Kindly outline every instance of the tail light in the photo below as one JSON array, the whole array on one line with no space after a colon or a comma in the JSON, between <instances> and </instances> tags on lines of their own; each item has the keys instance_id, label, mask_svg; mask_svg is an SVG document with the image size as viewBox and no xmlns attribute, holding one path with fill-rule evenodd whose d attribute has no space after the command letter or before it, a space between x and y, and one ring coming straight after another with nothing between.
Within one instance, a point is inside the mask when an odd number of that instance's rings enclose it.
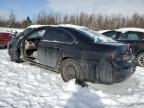
<instances>
[{"instance_id":1,"label":"tail light","mask_svg":"<svg viewBox=\"0 0 144 108\"><path fill-rule=\"evenodd\" d=\"M120 55L115 55L113 58L113 60L118 61L122 61L120 60L124 61L128 61L132 59L133 57L132 49L130 47L124 54Z\"/></svg>"}]
</instances>

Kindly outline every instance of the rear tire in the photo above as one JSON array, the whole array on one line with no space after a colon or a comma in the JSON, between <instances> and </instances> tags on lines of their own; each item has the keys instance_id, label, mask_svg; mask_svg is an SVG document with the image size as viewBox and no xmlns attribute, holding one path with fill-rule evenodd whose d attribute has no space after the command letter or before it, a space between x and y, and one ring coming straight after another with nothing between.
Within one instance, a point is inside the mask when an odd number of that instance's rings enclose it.
<instances>
[{"instance_id":1,"label":"rear tire","mask_svg":"<svg viewBox=\"0 0 144 108\"><path fill-rule=\"evenodd\" d=\"M143 52L139 54L138 53L136 60L137 65L143 67L144 67L144 52Z\"/></svg>"},{"instance_id":2,"label":"rear tire","mask_svg":"<svg viewBox=\"0 0 144 108\"><path fill-rule=\"evenodd\" d=\"M80 80L83 81L84 79L84 74L80 65L76 60L69 58L63 61L62 62L60 66L60 70L61 76L64 81L64 82L68 82L70 80L74 78L76 78L76 80Z\"/></svg>"}]
</instances>

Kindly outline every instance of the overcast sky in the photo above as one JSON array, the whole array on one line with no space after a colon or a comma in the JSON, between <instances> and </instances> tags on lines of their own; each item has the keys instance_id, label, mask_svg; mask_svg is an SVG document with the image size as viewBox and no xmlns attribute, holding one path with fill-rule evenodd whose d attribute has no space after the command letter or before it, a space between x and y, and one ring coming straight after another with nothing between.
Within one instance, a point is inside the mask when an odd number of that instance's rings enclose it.
<instances>
[{"instance_id":1,"label":"overcast sky","mask_svg":"<svg viewBox=\"0 0 144 108\"><path fill-rule=\"evenodd\" d=\"M54 12L62 14L62 15L67 14L72 14L80 12L91 13L100 13L109 15L112 14L121 14L127 16L132 14L136 12L140 14L144 14L144 0L0 0L0 16L7 16L10 12L12 9L16 15L17 13L18 18L24 18L27 16L33 17L37 15L41 10L44 10L49 13L54 13Z\"/></svg>"}]
</instances>

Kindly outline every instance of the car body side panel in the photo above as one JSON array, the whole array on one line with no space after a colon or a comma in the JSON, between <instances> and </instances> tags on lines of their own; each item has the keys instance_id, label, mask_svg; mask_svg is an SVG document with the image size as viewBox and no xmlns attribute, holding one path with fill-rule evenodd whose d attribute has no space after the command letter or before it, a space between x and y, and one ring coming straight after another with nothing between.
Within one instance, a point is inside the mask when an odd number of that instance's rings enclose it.
<instances>
[{"instance_id":1,"label":"car body side panel","mask_svg":"<svg viewBox=\"0 0 144 108\"><path fill-rule=\"evenodd\" d=\"M85 76L85 80L87 81L96 82L100 82L100 76L99 65L100 61L106 61L110 63L111 63L111 55L109 55L109 53L111 54L110 51L111 53L113 49L111 48L106 50L106 47L104 47L100 49L99 50L99 46L95 46L81 45L74 44L72 48L71 45L64 45L63 51L64 53L63 52L63 57L68 57L76 59L80 64L82 68L84 76ZM104 81L102 82L100 83L107 83ZM103 75L102 77L108 77ZM111 81L110 79L109 83Z\"/></svg>"},{"instance_id":2,"label":"car body side panel","mask_svg":"<svg viewBox=\"0 0 144 108\"><path fill-rule=\"evenodd\" d=\"M114 62L113 59L113 55L120 54L118 55L123 55L128 48L127 45L123 44L115 43L107 43L103 42L97 43L92 43L90 39L89 42L87 42L88 38L82 34L78 34L78 36L76 36L76 33L72 35L74 35L76 40L74 40L76 41L71 43L55 42L51 42L47 40L41 40L39 44L38 51L38 62L43 65L54 68L58 71L61 61L65 58L71 58L76 60L81 65L85 78L84 80L87 81L103 83L112 83L121 81L121 78L125 78L124 79L129 76L134 72L133 67L134 69L133 61L127 61L128 63L125 62L121 60L120 62ZM20 38L18 44L16 47L20 46L21 42ZM64 29L66 28L61 28ZM109 73L110 71L110 75Z\"/></svg>"},{"instance_id":3,"label":"car body side panel","mask_svg":"<svg viewBox=\"0 0 144 108\"><path fill-rule=\"evenodd\" d=\"M41 64L46 65L50 67L55 68L57 64L58 59L61 57L62 53L62 49L59 47L58 47L56 43L53 43L45 41L41 41L39 44L38 55L38 60Z\"/></svg>"},{"instance_id":4,"label":"car body side panel","mask_svg":"<svg viewBox=\"0 0 144 108\"><path fill-rule=\"evenodd\" d=\"M124 62L119 64L120 63L115 63L108 61L109 56L108 58L104 58L106 59L99 61L101 62L89 61L83 61L83 62L81 61L80 63L83 69L85 76L85 80L88 81L92 82L105 83L110 84L114 83L118 83L125 80L126 79L133 74L135 70L133 69L135 68L134 59L129 63L128 62L126 67ZM119 66L120 64L121 65L120 67L122 68L119 68ZM112 71L111 72L111 73L108 72Z\"/></svg>"}]
</instances>

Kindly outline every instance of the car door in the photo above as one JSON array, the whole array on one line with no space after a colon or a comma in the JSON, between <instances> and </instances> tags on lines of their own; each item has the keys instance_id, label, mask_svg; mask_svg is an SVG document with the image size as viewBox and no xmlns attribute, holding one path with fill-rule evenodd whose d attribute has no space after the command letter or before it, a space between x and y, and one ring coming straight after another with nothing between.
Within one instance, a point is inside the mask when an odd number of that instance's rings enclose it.
<instances>
[{"instance_id":1,"label":"car door","mask_svg":"<svg viewBox=\"0 0 144 108\"><path fill-rule=\"evenodd\" d=\"M136 52L137 52L139 48L138 49L138 45L139 47L138 42L140 39L139 34L138 36L137 32L131 31L127 31L129 32L123 33L119 36L118 41L124 42L125 43L129 43L131 48L132 48L134 54L136 54Z\"/></svg>"},{"instance_id":2,"label":"car door","mask_svg":"<svg viewBox=\"0 0 144 108\"><path fill-rule=\"evenodd\" d=\"M30 55L35 55L36 55L36 56L35 60L36 59L40 58L37 56L38 54L37 55L39 47L39 42L45 33L46 32L46 28L41 28L34 30L34 31L27 35L23 37L21 37L20 41L21 39L20 49L22 53L21 53L23 58L27 58L28 57L29 59Z\"/></svg>"},{"instance_id":3,"label":"car door","mask_svg":"<svg viewBox=\"0 0 144 108\"><path fill-rule=\"evenodd\" d=\"M73 40L73 38L65 33L65 31L61 29L57 28L49 28L46 32L39 45L39 51L40 49L39 53L40 51L39 56L39 62L44 65L54 68L56 68L58 61L60 61L63 55L63 50L64 46L66 46L70 44L72 44Z\"/></svg>"}]
</instances>

